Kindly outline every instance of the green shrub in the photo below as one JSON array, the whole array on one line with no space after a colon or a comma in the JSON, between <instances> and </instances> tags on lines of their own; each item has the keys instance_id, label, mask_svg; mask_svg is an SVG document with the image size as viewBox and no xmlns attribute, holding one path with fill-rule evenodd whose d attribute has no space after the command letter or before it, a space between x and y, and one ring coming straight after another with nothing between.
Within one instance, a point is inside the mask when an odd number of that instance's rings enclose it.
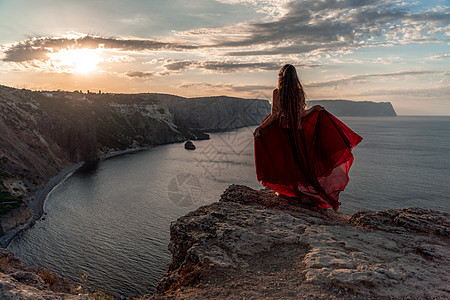
<instances>
[{"instance_id":1,"label":"green shrub","mask_svg":"<svg viewBox=\"0 0 450 300\"><path fill-rule=\"evenodd\" d=\"M21 197L18 197L13 195L8 191L5 188L2 181L0 179L0 215L1 215L5 214L14 209L20 207L23 202Z\"/></svg>"}]
</instances>

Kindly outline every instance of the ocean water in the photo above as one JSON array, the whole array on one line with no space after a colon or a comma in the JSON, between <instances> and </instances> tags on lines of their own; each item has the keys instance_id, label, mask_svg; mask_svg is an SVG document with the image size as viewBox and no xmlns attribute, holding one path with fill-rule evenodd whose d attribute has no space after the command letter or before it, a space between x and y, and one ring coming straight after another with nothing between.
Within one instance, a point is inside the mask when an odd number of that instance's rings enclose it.
<instances>
[{"instance_id":1,"label":"ocean water","mask_svg":"<svg viewBox=\"0 0 450 300\"><path fill-rule=\"evenodd\" d=\"M124 296L150 294L163 274L171 255L168 249L170 222L198 207L218 200L223 191L231 184L242 184L256 189L263 188L256 178L254 164L252 126L225 133L213 133L210 140L194 142L197 148L193 151L185 150L182 143L158 146L148 150L116 157L100 163L97 169L87 173L78 172L55 188L45 203L46 215L32 228L14 239L9 247L25 263L49 268L79 283L85 273L90 284L111 294ZM450 117L397 117L393 118L341 118L341 120L365 139L353 151L355 159L350 174L350 182L340 198L342 204L338 211L349 213L362 209L375 210L415 206L445 211L450 211Z\"/></svg>"}]
</instances>

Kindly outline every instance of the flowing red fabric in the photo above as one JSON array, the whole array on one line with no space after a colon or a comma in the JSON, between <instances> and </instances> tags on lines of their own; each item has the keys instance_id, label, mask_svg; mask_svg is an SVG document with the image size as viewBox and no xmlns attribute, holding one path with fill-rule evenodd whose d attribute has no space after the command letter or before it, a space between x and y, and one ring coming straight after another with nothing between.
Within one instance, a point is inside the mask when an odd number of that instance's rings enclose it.
<instances>
[{"instance_id":1,"label":"flowing red fabric","mask_svg":"<svg viewBox=\"0 0 450 300\"><path fill-rule=\"evenodd\" d=\"M280 127L276 120L261 131L260 136L254 139L254 149L257 178L263 185L286 196L295 197L307 196L321 208L333 208L336 212L340 204L338 200L340 192L344 190L349 180L348 173L353 162L352 148L361 142L362 138L334 116L325 110L316 110L301 119L302 129L284 128Z\"/></svg>"}]
</instances>

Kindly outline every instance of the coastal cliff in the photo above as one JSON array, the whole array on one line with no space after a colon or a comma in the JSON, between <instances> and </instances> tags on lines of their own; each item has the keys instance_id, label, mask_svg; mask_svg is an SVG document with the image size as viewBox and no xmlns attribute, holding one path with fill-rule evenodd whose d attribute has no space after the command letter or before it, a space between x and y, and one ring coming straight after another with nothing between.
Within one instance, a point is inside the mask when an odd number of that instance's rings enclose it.
<instances>
[{"instance_id":1,"label":"coastal cliff","mask_svg":"<svg viewBox=\"0 0 450 300\"><path fill-rule=\"evenodd\" d=\"M212 132L230 130L244 126L247 124L259 125L264 117L270 113L271 109L271 104L267 101L262 102L257 99L243 99L233 97L220 96L216 97L208 97L184 99L181 100L182 105L178 102L170 98L166 100L169 110L173 113L176 120L185 127L192 128L208 132Z\"/></svg>"},{"instance_id":2,"label":"coastal cliff","mask_svg":"<svg viewBox=\"0 0 450 300\"><path fill-rule=\"evenodd\" d=\"M219 202L201 207L172 223L170 228L171 238L169 249L173 256L154 296L155 299L243 299L399 299L448 299L450 276L448 272L450 265L450 214L419 208L391 209L377 212L360 211L350 216L323 209L310 209L289 198L277 196L270 190L254 190L245 186L233 185L224 192Z\"/></svg>"},{"instance_id":3,"label":"coastal cliff","mask_svg":"<svg viewBox=\"0 0 450 300\"><path fill-rule=\"evenodd\" d=\"M252 117L243 118L237 127L259 124L270 111L270 102L263 100L250 100L234 98L228 102L233 104L229 106L226 100L219 104L215 102L201 104L201 109L196 108L197 100L162 94L109 94L56 91L50 92L40 92L0 86L0 130L1 134L0 147L0 235L5 232L26 222L39 209L39 205L29 203L50 179L69 166L82 161L95 161L109 153L149 146L190 140L208 139L209 135L203 129L224 130L231 128L207 120L201 112L205 110L214 115L219 115L225 111L225 117L239 115L251 103ZM193 122L199 126L191 126Z\"/></svg>"}]
</instances>

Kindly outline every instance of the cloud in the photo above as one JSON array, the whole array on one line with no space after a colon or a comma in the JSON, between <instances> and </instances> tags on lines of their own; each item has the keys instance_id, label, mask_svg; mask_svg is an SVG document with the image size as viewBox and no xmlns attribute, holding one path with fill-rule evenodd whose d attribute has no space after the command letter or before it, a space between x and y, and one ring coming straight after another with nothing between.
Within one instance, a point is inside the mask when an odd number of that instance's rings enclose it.
<instances>
[{"instance_id":1,"label":"cloud","mask_svg":"<svg viewBox=\"0 0 450 300\"><path fill-rule=\"evenodd\" d=\"M416 97L431 99L435 100L437 98L445 99L448 100L448 96L450 93L450 86L446 86L442 87L420 88L415 88L401 89L403 88L395 89L377 89L366 91L365 90L364 95L377 96L387 96L398 95Z\"/></svg>"},{"instance_id":2,"label":"cloud","mask_svg":"<svg viewBox=\"0 0 450 300\"><path fill-rule=\"evenodd\" d=\"M347 45L344 43L337 42L339 43L331 43L324 45L314 45L310 44L310 45L306 44L298 45L297 44L289 46L276 46L264 47L264 49L259 50L255 50L233 51L225 53L224 55L229 56L250 56L273 55L297 54L306 53L316 50L329 50L333 48L338 49Z\"/></svg>"},{"instance_id":3,"label":"cloud","mask_svg":"<svg viewBox=\"0 0 450 300\"><path fill-rule=\"evenodd\" d=\"M121 23L129 24L134 25L136 25L144 23L148 23L149 19L147 16L141 15L137 15L131 18L125 18L120 20Z\"/></svg>"},{"instance_id":4,"label":"cloud","mask_svg":"<svg viewBox=\"0 0 450 300\"><path fill-rule=\"evenodd\" d=\"M232 73L259 72L263 73L257 80L261 79L269 71L277 71L284 63L288 62L302 68L318 68L322 71L336 74L336 64L398 63L400 59L383 57L374 61L373 54L359 56L359 59L339 59L343 53L349 53L361 47L385 47L411 43L447 42L443 37L448 29L449 12L445 9L436 9L424 11L419 5L412 9L413 4L389 0L305 0L299 1L277 0L218 0L222 3L251 6L265 14L262 19L213 28L195 28L191 30L175 32L175 37L164 39L149 39L106 37L78 34L69 36L32 38L10 45L0 46L0 62L5 62L7 66L27 68L42 72L54 72L53 63L47 55L63 49L72 49L85 48L96 49L100 47L111 50L102 52L105 59L101 66L122 76L138 79L175 74L188 70L207 73ZM371 79L409 75L405 72L357 75L324 81L310 82L308 87L327 87L367 81ZM232 92L256 90L262 86L256 85L226 85L222 87ZM120 20L124 23L130 24L146 22L144 15L134 15L130 18ZM427 60L448 59L448 54L428 56ZM146 66L141 65L141 60L150 60ZM165 52L156 55L146 51ZM421 70L410 74L420 76ZM335 64L328 69L327 63ZM325 62L321 61L321 57L326 57Z\"/></svg>"},{"instance_id":5,"label":"cloud","mask_svg":"<svg viewBox=\"0 0 450 300\"><path fill-rule=\"evenodd\" d=\"M399 114L420 115L428 114L441 115L450 115L450 107L448 104L448 96L450 92L450 86L434 86L432 87L426 87L406 88L402 87L396 88L368 89L353 89L347 92L343 95L336 96L335 94L324 94L314 99L350 99L358 101L362 100L383 101L390 101Z\"/></svg>"},{"instance_id":6,"label":"cloud","mask_svg":"<svg viewBox=\"0 0 450 300\"><path fill-rule=\"evenodd\" d=\"M179 71L184 69L188 67L190 67L194 65L194 62L188 61L184 60L186 61L181 61L169 62L164 65L165 68L170 71Z\"/></svg>"},{"instance_id":7,"label":"cloud","mask_svg":"<svg viewBox=\"0 0 450 300\"><path fill-rule=\"evenodd\" d=\"M260 91L261 93L266 90L273 90L274 86L272 85L245 85L223 84L219 84L203 82L193 82L189 83L184 83L177 88L192 89L196 89L201 88L199 89L216 90L225 90L237 92L241 92Z\"/></svg>"},{"instance_id":8,"label":"cloud","mask_svg":"<svg viewBox=\"0 0 450 300\"><path fill-rule=\"evenodd\" d=\"M437 42L436 36L444 31L449 22L449 13L444 10L410 11L409 7L393 1L363 0L344 0L340 1L330 0L317 1L313 0L288 2L284 6L286 13L280 17L258 22L247 22L224 27L210 28L202 28L178 33L178 35L187 38L192 38L208 47L225 48L232 48L226 54L230 56L261 55L275 55L298 54L315 51L319 53L364 47L383 42L391 42L385 44ZM227 0L228 3L253 3L256 1L237 1Z\"/></svg>"},{"instance_id":9,"label":"cloud","mask_svg":"<svg viewBox=\"0 0 450 300\"><path fill-rule=\"evenodd\" d=\"M450 54L443 54L441 55L436 55L428 57L425 59L432 60L437 60L446 59L450 59Z\"/></svg>"},{"instance_id":10,"label":"cloud","mask_svg":"<svg viewBox=\"0 0 450 300\"><path fill-rule=\"evenodd\" d=\"M156 74L154 72L150 72L134 71L129 71L124 75L133 78L147 78L152 77Z\"/></svg>"},{"instance_id":11,"label":"cloud","mask_svg":"<svg viewBox=\"0 0 450 300\"><path fill-rule=\"evenodd\" d=\"M359 75L355 75L333 80L314 82L306 83L305 86L312 88L322 87L333 86L348 84L354 82L361 82L367 79L371 78L394 77L412 75L423 75L438 74L447 75L440 71L426 70L421 71L403 71L388 73L365 74Z\"/></svg>"},{"instance_id":12,"label":"cloud","mask_svg":"<svg viewBox=\"0 0 450 300\"><path fill-rule=\"evenodd\" d=\"M75 35L71 37L45 37L29 39L3 48L2 60L6 62L22 62L36 60L48 60L47 54L66 48L97 48L101 45L106 49L114 49L120 51L180 51L208 55L213 51L217 54L231 57L272 56L281 57L292 54L297 55L301 54L315 56L335 52L350 51L361 47L382 46L393 46L397 44L437 42L448 26L450 17L446 9L437 9L426 11L409 10L410 5L403 5L394 1L364 0L324 0L320 1L312 0L299 1L275 0L219 0L224 3L250 5L258 9L266 6L270 8L266 13L269 17L255 22L246 22L222 27L208 28L199 28L174 33L179 40L167 41L152 39L127 39L86 35ZM245 71L252 68L260 70L275 70L269 63L256 62L246 59L251 62L208 61L201 64L194 62L180 61L165 65L170 70L182 70L188 68L195 68L219 72ZM142 21L143 15L137 15L130 19L123 19L127 22ZM275 8L284 13L270 13Z\"/></svg>"},{"instance_id":13,"label":"cloud","mask_svg":"<svg viewBox=\"0 0 450 300\"><path fill-rule=\"evenodd\" d=\"M229 84L216 84L204 82L191 82L189 83L184 83L181 85L177 87L180 88L187 88L185 89L192 88L197 88L216 89L218 88L223 89L223 88L227 89L231 89L233 85Z\"/></svg>"},{"instance_id":14,"label":"cloud","mask_svg":"<svg viewBox=\"0 0 450 300\"><path fill-rule=\"evenodd\" d=\"M2 61L9 62L20 62L31 61L37 59L41 59L48 58L45 54L51 53L51 51L47 49L43 48L36 48L29 44L23 44L19 45L16 45L5 50L3 56Z\"/></svg>"},{"instance_id":15,"label":"cloud","mask_svg":"<svg viewBox=\"0 0 450 300\"><path fill-rule=\"evenodd\" d=\"M385 65L391 64L398 63L404 60L399 56L389 56L387 57L380 57L373 59L369 59L364 60L360 59L352 59L332 58L328 59L334 63L341 64L387 64Z\"/></svg>"},{"instance_id":16,"label":"cloud","mask_svg":"<svg viewBox=\"0 0 450 300\"><path fill-rule=\"evenodd\" d=\"M266 14L273 17L277 17L285 13L284 8L285 4L291 0L216 0L216 1L227 4L239 4L251 6L255 7L257 12Z\"/></svg>"},{"instance_id":17,"label":"cloud","mask_svg":"<svg viewBox=\"0 0 450 300\"><path fill-rule=\"evenodd\" d=\"M270 62L236 62L227 60L223 61L189 61L186 60L182 61L170 61L163 66L170 71L180 71L189 68L201 69L211 71L223 73L239 72L246 71L263 70L274 71L278 70L286 63ZM299 67L308 68L316 68L321 66L317 64L305 64L303 65L299 65Z\"/></svg>"},{"instance_id":18,"label":"cloud","mask_svg":"<svg viewBox=\"0 0 450 300\"><path fill-rule=\"evenodd\" d=\"M128 63L136 61L136 58L132 56L128 55L110 55L109 57L105 59L105 61L113 63Z\"/></svg>"},{"instance_id":19,"label":"cloud","mask_svg":"<svg viewBox=\"0 0 450 300\"><path fill-rule=\"evenodd\" d=\"M45 37L29 39L7 47L3 52L5 56L1 59L6 62L22 62L34 60L48 60L47 54L58 51L62 49L72 48L76 49L80 48L95 49L101 46L106 49L115 49L121 51L154 51L158 50L163 51L183 51L197 48L197 46L189 44L164 42L162 41L147 39L127 39L111 38L92 36L87 35L79 38L71 38Z\"/></svg>"}]
</instances>

